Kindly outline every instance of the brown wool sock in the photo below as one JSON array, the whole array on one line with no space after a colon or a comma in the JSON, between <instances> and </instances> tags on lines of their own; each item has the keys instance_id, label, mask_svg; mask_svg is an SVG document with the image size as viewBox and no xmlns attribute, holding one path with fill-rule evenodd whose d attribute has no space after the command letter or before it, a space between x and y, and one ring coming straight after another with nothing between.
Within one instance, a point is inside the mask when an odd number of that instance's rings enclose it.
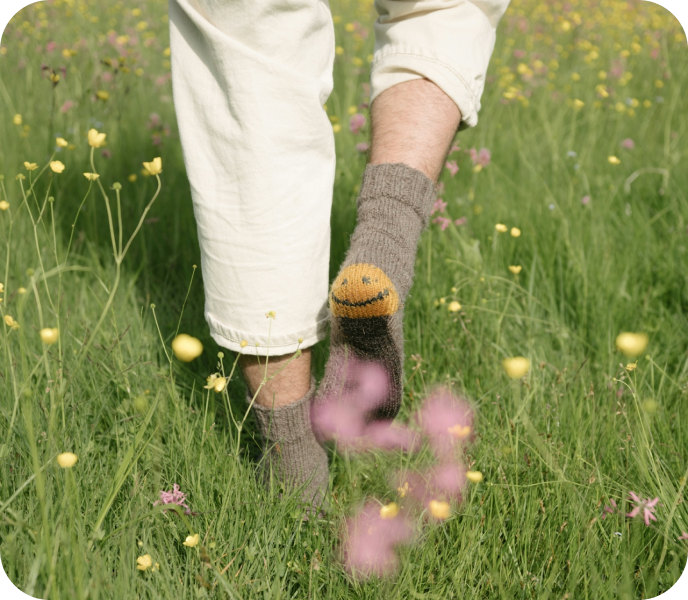
<instances>
[{"instance_id":1,"label":"brown wool sock","mask_svg":"<svg viewBox=\"0 0 688 600\"><path fill-rule=\"evenodd\" d=\"M303 501L316 507L320 506L328 486L329 475L326 451L317 443L311 427L310 412L311 403L315 393L315 380L312 376L310 389L304 397L293 403L273 409L254 403L253 409L263 440L264 453L263 460L263 470L264 482L268 484L271 472L287 489L293 489L307 483L302 496Z\"/></svg>"},{"instance_id":2,"label":"brown wool sock","mask_svg":"<svg viewBox=\"0 0 688 600\"><path fill-rule=\"evenodd\" d=\"M318 393L318 400L337 393L345 383L340 381L347 355L365 361L376 361L384 366L389 376L390 390L385 401L369 415L369 419L393 419L400 409L403 389L403 310L405 301L412 284L418 240L427 223L436 194L434 183L423 173L402 163L367 165L358 199L358 218L348 253L330 291L331 332L330 355Z\"/></svg>"}]
</instances>

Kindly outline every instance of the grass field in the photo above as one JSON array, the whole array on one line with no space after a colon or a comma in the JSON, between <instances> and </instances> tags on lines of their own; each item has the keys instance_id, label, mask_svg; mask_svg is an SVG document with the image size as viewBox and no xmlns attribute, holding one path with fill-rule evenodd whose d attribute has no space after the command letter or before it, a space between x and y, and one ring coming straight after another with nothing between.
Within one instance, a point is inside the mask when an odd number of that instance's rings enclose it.
<instances>
[{"instance_id":1,"label":"grass field","mask_svg":"<svg viewBox=\"0 0 688 600\"><path fill-rule=\"evenodd\" d=\"M365 502L404 503L390 477L397 469L424 469L430 453L332 454L330 510L325 521L302 522L295 498L262 489L255 480L257 445L251 416L240 429L246 408L243 383L235 375L221 395L203 388L210 373L232 370L236 357L214 345L204 319L198 243L171 95L166 1L55 0L31 5L16 15L3 34L0 57L0 202L0 280L4 286L0 343L0 557L11 580L26 593L43 598L428 598L581 599L650 598L670 588L686 565L688 520L685 493L688 470L688 196L688 54L684 32L670 14L650 2L513 0L499 30L478 127L461 132L441 178L442 201L420 243L415 282L406 309L406 388L400 422L407 422L437 384L448 386L474 403L477 436L465 461L484 476L442 522L417 511L415 541L398 548L399 568L392 577L349 578L338 558L343 522ZM355 200L366 157L356 146L367 141L369 128L351 132L350 117L365 115L374 12L371 0L332 0L337 40L334 92L326 104L335 132L338 165L334 193L331 274L335 276L355 223ZM203 355L187 365L173 358L169 344L179 330L203 341ZM635 361L615 349L620 332L647 333L650 343ZM163 511L154 502L176 483L185 494L192 516ZM657 501L653 521L623 516L633 507L628 492ZM531 370L521 379L509 380L501 360L520 355L530 358ZM107 134L105 147L91 148L85 135L91 127ZM316 377L323 374L327 343L314 348ZM144 176L141 164L161 156L161 175ZM55 457L66 451L79 456L74 468L59 468ZM59 328L56 343L42 343L40 329ZM137 558L150 555L152 567L137 570ZM195 548L182 545L192 532L201 536ZM60 174L48 165L52 160L66 165Z\"/></svg>"}]
</instances>

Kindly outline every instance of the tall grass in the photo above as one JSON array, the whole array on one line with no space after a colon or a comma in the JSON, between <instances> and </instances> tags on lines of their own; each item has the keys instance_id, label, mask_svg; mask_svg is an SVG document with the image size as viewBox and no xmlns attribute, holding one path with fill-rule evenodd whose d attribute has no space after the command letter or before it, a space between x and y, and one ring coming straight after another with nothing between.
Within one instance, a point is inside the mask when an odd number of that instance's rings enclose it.
<instances>
[{"instance_id":1,"label":"tall grass","mask_svg":"<svg viewBox=\"0 0 688 600\"><path fill-rule=\"evenodd\" d=\"M686 563L688 516L686 509L688 357L686 353L688 174L686 163L688 52L678 24L660 8L644 3L514 1L500 28L478 127L460 133L450 158L461 170L443 175L445 210L432 216L451 217L451 224L433 223L420 241L415 283L406 308L406 385L401 420L408 419L435 385L445 385L474 401L479 436L466 458L486 479L471 488L449 520L432 526L420 522L417 542L400 550L400 570L392 579L349 579L337 559L342 521L366 499L399 500L388 473L423 463L424 454L331 455L331 508L326 520L303 522L296 498L256 483L254 424L237 429L246 411L243 383L234 375L223 395L202 388L209 373L231 371L236 358L212 343L203 316L202 274L194 271L200 255L171 99L164 1L103 3L59 0L25 8L4 32L0 54L0 199L10 205L0 213L0 273L4 287L2 317L11 316L19 329L2 324L0 359L0 555L9 577L25 592L43 598L506 598L649 598L671 588ZM367 137L347 130L351 111L366 114L367 57L372 50L372 2L332 1L338 42L334 93L327 103L336 132L338 164L333 205L332 276L336 273L355 223L355 199L366 157L354 147ZM205 353L190 365L167 359L177 329L202 339ZM651 342L635 368L614 347L621 331L646 331ZM660 500L655 524L627 518L629 491ZM153 506L160 492L176 484L186 493L192 515ZM512 383L500 368L503 357L526 355L533 366L524 380ZM107 133L107 147L92 149L85 138L90 127ZM141 164L161 155L160 179L141 175ZM475 169L470 149L490 148L491 164ZM73 469L61 469L54 458L67 450L80 457ZM322 375L327 352L323 343L314 351L316 376ZM59 327L59 343L45 345L38 331ZM137 557L148 554L159 569L136 570ZM496 222L520 228L520 237L495 231ZM182 544L192 532L201 536L194 549ZM51 159L67 165L60 175L47 167ZM613 498L622 511L601 518ZM56 136L74 145L57 151ZM446 309L453 299L462 305L456 313ZM82 173L100 173L92 183ZM39 164L28 172L23 161Z\"/></svg>"}]
</instances>

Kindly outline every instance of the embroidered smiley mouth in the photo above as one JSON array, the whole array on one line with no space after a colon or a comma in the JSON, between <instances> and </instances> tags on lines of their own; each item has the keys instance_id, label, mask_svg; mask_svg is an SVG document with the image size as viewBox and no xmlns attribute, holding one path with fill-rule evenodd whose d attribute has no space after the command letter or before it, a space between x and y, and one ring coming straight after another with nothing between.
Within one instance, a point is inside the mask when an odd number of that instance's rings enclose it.
<instances>
[{"instance_id":1,"label":"embroidered smiley mouth","mask_svg":"<svg viewBox=\"0 0 688 600\"><path fill-rule=\"evenodd\" d=\"M333 292L331 295L334 302L340 305L348 307L363 307L385 299L390 295L389 289L385 288L384 290L379 292L375 297L367 299L362 301L356 302L352 302L346 299L342 300L336 297L336 296Z\"/></svg>"}]
</instances>

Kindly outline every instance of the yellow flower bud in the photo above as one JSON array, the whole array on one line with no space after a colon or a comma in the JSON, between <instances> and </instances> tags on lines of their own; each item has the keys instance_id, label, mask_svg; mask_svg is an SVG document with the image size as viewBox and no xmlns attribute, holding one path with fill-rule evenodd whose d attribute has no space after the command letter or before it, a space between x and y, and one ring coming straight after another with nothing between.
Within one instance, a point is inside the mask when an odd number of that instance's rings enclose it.
<instances>
[{"instance_id":1,"label":"yellow flower bud","mask_svg":"<svg viewBox=\"0 0 688 600\"><path fill-rule=\"evenodd\" d=\"M507 358L502 361L502 364L508 376L513 379L517 379L523 377L528 371L530 367L530 362L526 357L518 356L520 357Z\"/></svg>"},{"instance_id":2,"label":"yellow flower bud","mask_svg":"<svg viewBox=\"0 0 688 600\"><path fill-rule=\"evenodd\" d=\"M448 306L448 310L451 312L458 312L461 308L461 304L457 301L452 301Z\"/></svg>"},{"instance_id":3,"label":"yellow flower bud","mask_svg":"<svg viewBox=\"0 0 688 600\"><path fill-rule=\"evenodd\" d=\"M449 503L441 501L431 500L429 503L429 508L431 515L437 519L443 520L446 519L450 516L450 507Z\"/></svg>"},{"instance_id":4,"label":"yellow flower bud","mask_svg":"<svg viewBox=\"0 0 688 600\"><path fill-rule=\"evenodd\" d=\"M77 455L70 452L65 452L67 453L62 453L57 456L56 460L58 464L61 468L72 468L76 463L78 459Z\"/></svg>"},{"instance_id":5,"label":"yellow flower bud","mask_svg":"<svg viewBox=\"0 0 688 600\"><path fill-rule=\"evenodd\" d=\"M393 502L381 507L379 512L381 519L387 520L392 519L396 517L399 511L399 506L394 502Z\"/></svg>"},{"instance_id":6,"label":"yellow flower bud","mask_svg":"<svg viewBox=\"0 0 688 600\"><path fill-rule=\"evenodd\" d=\"M249 343L245 340L241 340L240 345L241 348L245 348L248 344Z\"/></svg>"},{"instance_id":7,"label":"yellow flower bud","mask_svg":"<svg viewBox=\"0 0 688 600\"><path fill-rule=\"evenodd\" d=\"M482 481L483 479L483 474L479 471L467 471L466 473L466 477L470 482L474 483L478 483Z\"/></svg>"},{"instance_id":8,"label":"yellow flower bud","mask_svg":"<svg viewBox=\"0 0 688 600\"><path fill-rule=\"evenodd\" d=\"M213 388L215 392L220 393L226 388L227 381L225 377L219 377L215 380Z\"/></svg>"},{"instance_id":9,"label":"yellow flower bud","mask_svg":"<svg viewBox=\"0 0 688 600\"><path fill-rule=\"evenodd\" d=\"M43 343L50 345L56 343L59 338L59 332L58 328L45 328L40 330L39 334Z\"/></svg>"},{"instance_id":10,"label":"yellow flower bud","mask_svg":"<svg viewBox=\"0 0 688 600\"><path fill-rule=\"evenodd\" d=\"M1 201L0 202L0 210L5 211L10 207L10 205L7 201L3 200Z\"/></svg>"},{"instance_id":11,"label":"yellow flower bud","mask_svg":"<svg viewBox=\"0 0 688 600\"><path fill-rule=\"evenodd\" d=\"M521 231L519 228L513 227L510 232L511 236L515 238L520 236L521 235Z\"/></svg>"},{"instance_id":12,"label":"yellow flower bud","mask_svg":"<svg viewBox=\"0 0 688 600\"><path fill-rule=\"evenodd\" d=\"M501 233L505 233L508 229L506 225L501 223L499 223L495 225L496 232L497 231Z\"/></svg>"},{"instance_id":13,"label":"yellow flower bud","mask_svg":"<svg viewBox=\"0 0 688 600\"><path fill-rule=\"evenodd\" d=\"M646 333L636 333L624 332L617 336L616 341L616 345L617 349L627 356L632 357L638 356L644 352L647 346L649 339Z\"/></svg>"},{"instance_id":14,"label":"yellow flower bud","mask_svg":"<svg viewBox=\"0 0 688 600\"><path fill-rule=\"evenodd\" d=\"M615 156L609 156L608 158L608 162L613 165L618 165L621 163L620 159Z\"/></svg>"},{"instance_id":15,"label":"yellow flower bud","mask_svg":"<svg viewBox=\"0 0 688 600\"><path fill-rule=\"evenodd\" d=\"M179 334L173 341L171 345L175 356L180 360L184 362L190 362L202 354L203 348L202 343L198 339L187 334Z\"/></svg>"}]
</instances>

